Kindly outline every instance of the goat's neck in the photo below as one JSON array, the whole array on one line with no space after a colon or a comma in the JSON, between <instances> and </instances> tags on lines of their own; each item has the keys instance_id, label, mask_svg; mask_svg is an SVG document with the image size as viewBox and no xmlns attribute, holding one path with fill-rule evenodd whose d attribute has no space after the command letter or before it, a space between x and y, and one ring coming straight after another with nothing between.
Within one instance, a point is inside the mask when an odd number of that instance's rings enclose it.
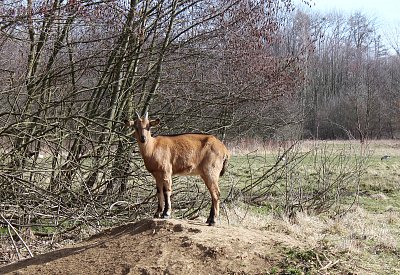
<instances>
[{"instance_id":1,"label":"goat's neck","mask_svg":"<svg viewBox=\"0 0 400 275\"><path fill-rule=\"evenodd\" d=\"M138 141L140 152L144 160L145 159L148 157L151 157L153 153L154 146L155 140L155 138L151 137L144 143L144 144Z\"/></svg>"}]
</instances>

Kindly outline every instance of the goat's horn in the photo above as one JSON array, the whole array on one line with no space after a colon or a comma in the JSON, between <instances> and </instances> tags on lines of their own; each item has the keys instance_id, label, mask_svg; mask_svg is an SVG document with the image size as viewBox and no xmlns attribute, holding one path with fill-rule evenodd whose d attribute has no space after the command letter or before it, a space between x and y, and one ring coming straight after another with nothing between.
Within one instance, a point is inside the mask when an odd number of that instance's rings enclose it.
<instances>
[{"instance_id":1,"label":"goat's horn","mask_svg":"<svg viewBox=\"0 0 400 275\"><path fill-rule=\"evenodd\" d=\"M148 112L146 111L144 118L144 119L148 119Z\"/></svg>"},{"instance_id":2,"label":"goat's horn","mask_svg":"<svg viewBox=\"0 0 400 275\"><path fill-rule=\"evenodd\" d=\"M138 112L135 112L138 119L140 119L140 116Z\"/></svg>"}]
</instances>

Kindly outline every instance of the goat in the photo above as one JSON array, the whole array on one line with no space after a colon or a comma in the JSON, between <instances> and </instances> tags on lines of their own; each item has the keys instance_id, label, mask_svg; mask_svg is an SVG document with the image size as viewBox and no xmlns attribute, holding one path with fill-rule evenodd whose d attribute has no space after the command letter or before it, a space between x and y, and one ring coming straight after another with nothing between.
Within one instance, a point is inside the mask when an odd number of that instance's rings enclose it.
<instances>
[{"instance_id":1,"label":"goat","mask_svg":"<svg viewBox=\"0 0 400 275\"><path fill-rule=\"evenodd\" d=\"M126 126L135 128L134 135L138 143L140 152L146 168L153 176L156 182L158 202L158 207L154 217L167 219L170 217L172 210L170 197L172 192L172 176L177 175L199 175L205 183L210 193L212 202L210 213L206 222L210 225L214 225L217 217L219 216L220 192L218 183L219 177L223 175L226 169L230 153L222 142L213 135L188 133L175 135L162 135L155 137L151 136L150 129L160 123L160 119L149 120L147 111L142 119L137 112L137 119L133 121L125 121Z\"/></svg>"}]
</instances>

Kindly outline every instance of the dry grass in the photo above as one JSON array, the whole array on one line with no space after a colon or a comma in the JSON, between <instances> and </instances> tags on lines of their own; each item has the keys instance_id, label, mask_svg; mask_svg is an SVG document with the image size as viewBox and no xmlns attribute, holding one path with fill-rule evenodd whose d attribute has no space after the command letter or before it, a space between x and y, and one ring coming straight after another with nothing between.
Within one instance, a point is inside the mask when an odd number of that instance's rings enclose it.
<instances>
[{"instance_id":1,"label":"dry grass","mask_svg":"<svg viewBox=\"0 0 400 275\"><path fill-rule=\"evenodd\" d=\"M293 237L305 241L309 246L314 247L329 240L339 252L363 252L355 241L365 241L364 245L369 246L373 245L383 247L390 249L399 249L400 212L396 211L387 211L380 214L373 214L359 207L348 213L342 217L333 219L325 216L315 216L304 213L298 213L294 220L284 216L278 219L270 214L261 214L253 212L243 206L226 208L225 214L229 216L229 225L239 225L247 228L262 229L273 229L286 232ZM228 224L226 217L222 217L222 224Z\"/></svg>"},{"instance_id":2,"label":"dry grass","mask_svg":"<svg viewBox=\"0 0 400 275\"><path fill-rule=\"evenodd\" d=\"M268 228L273 224L274 218L272 214L258 213L255 212L248 206L244 204L240 206L231 206L227 205L222 207L220 223L224 225L241 226L246 228L259 229Z\"/></svg>"},{"instance_id":3,"label":"dry grass","mask_svg":"<svg viewBox=\"0 0 400 275\"><path fill-rule=\"evenodd\" d=\"M379 157L386 155L393 157L400 156L400 140L370 140L362 145L358 140L329 140L325 141L315 140L301 140L298 144L299 151L305 152L320 146L327 146L336 147L351 146L359 149L363 148L367 150L367 153L375 155ZM265 141L255 138L243 138L227 144L228 147L232 154L236 155L252 153L253 152L268 152L273 153L287 148L297 141L285 141L265 140Z\"/></svg>"},{"instance_id":4,"label":"dry grass","mask_svg":"<svg viewBox=\"0 0 400 275\"><path fill-rule=\"evenodd\" d=\"M330 261L339 261L341 266L348 270L358 273L367 274L391 274L400 273L400 263L397 261L400 254L400 246L399 242L400 230L400 212L391 210L380 213L371 213L359 207L348 213L342 217L333 219L325 216L314 216L303 213L298 213L294 220L287 217L276 218L271 215L266 215L255 213L244 206L236 206L226 210L226 212L229 216L230 224L239 225L249 228L258 229L284 233L302 243L312 251L317 251L324 255L328 255L335 258ZM226 223L225 219L222 223Z\"/></svg>"},{"instance_id":5,"label":"dry grass","mask_svg":"<svg viewBox=\"0 0 400 275\"><path fill-rule=\"evenodd\" d=\"M263 140L255 138L243 138L226 144L232 155L240 155L252 153L262 153L266 152L269 153L273 153L281 151L289 147L294 142L288 141Z\"/></svg>"}]
</instances>

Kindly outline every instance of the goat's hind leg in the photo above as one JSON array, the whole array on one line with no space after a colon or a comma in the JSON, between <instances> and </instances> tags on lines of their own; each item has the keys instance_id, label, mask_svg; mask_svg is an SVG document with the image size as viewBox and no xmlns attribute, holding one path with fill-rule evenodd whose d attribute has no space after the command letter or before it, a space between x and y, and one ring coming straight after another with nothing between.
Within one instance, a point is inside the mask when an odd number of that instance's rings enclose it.
<instances>
[{"instance_id":1,"label":"goat's hind leg","mask_svg":"<svg viewBox=\"0 0 400 275\"><path fill-rule=\"evenodd\" d=\"M211 179L213 178L209 177L202 177L206 185L209 190L211 197L211 206L210 213L207 219L206 223L211 226L216 224L216 220L219 216L220 196L220 190L218 184L218 178Z\"/></svg>"},{"instance_id":2,"label":"goat's hind leg","mask_svg":"<svg viewBox=\"0 0 400 275\"><path fill-rule=\"evenodd\" d=\"M216 188L211 192L211 195L212 203L209 216L206 222L207 224L211 226L216 224L216 220L217 220L219 216L220 199L220 192L218 186L218 184L216 184Z\"/></svg>"},{"instance_id":3,"label":"goat's hind leg","mask_svg":"<svg viewBox=\"0 0 400 275\"><path fill-rule=\"evenodd\" d=\"M215 223L215 211L213 203L211 206L210 213L206 221L207 224L211 226L215 225L216 221Z\"/></svg>"}]
</instances>

